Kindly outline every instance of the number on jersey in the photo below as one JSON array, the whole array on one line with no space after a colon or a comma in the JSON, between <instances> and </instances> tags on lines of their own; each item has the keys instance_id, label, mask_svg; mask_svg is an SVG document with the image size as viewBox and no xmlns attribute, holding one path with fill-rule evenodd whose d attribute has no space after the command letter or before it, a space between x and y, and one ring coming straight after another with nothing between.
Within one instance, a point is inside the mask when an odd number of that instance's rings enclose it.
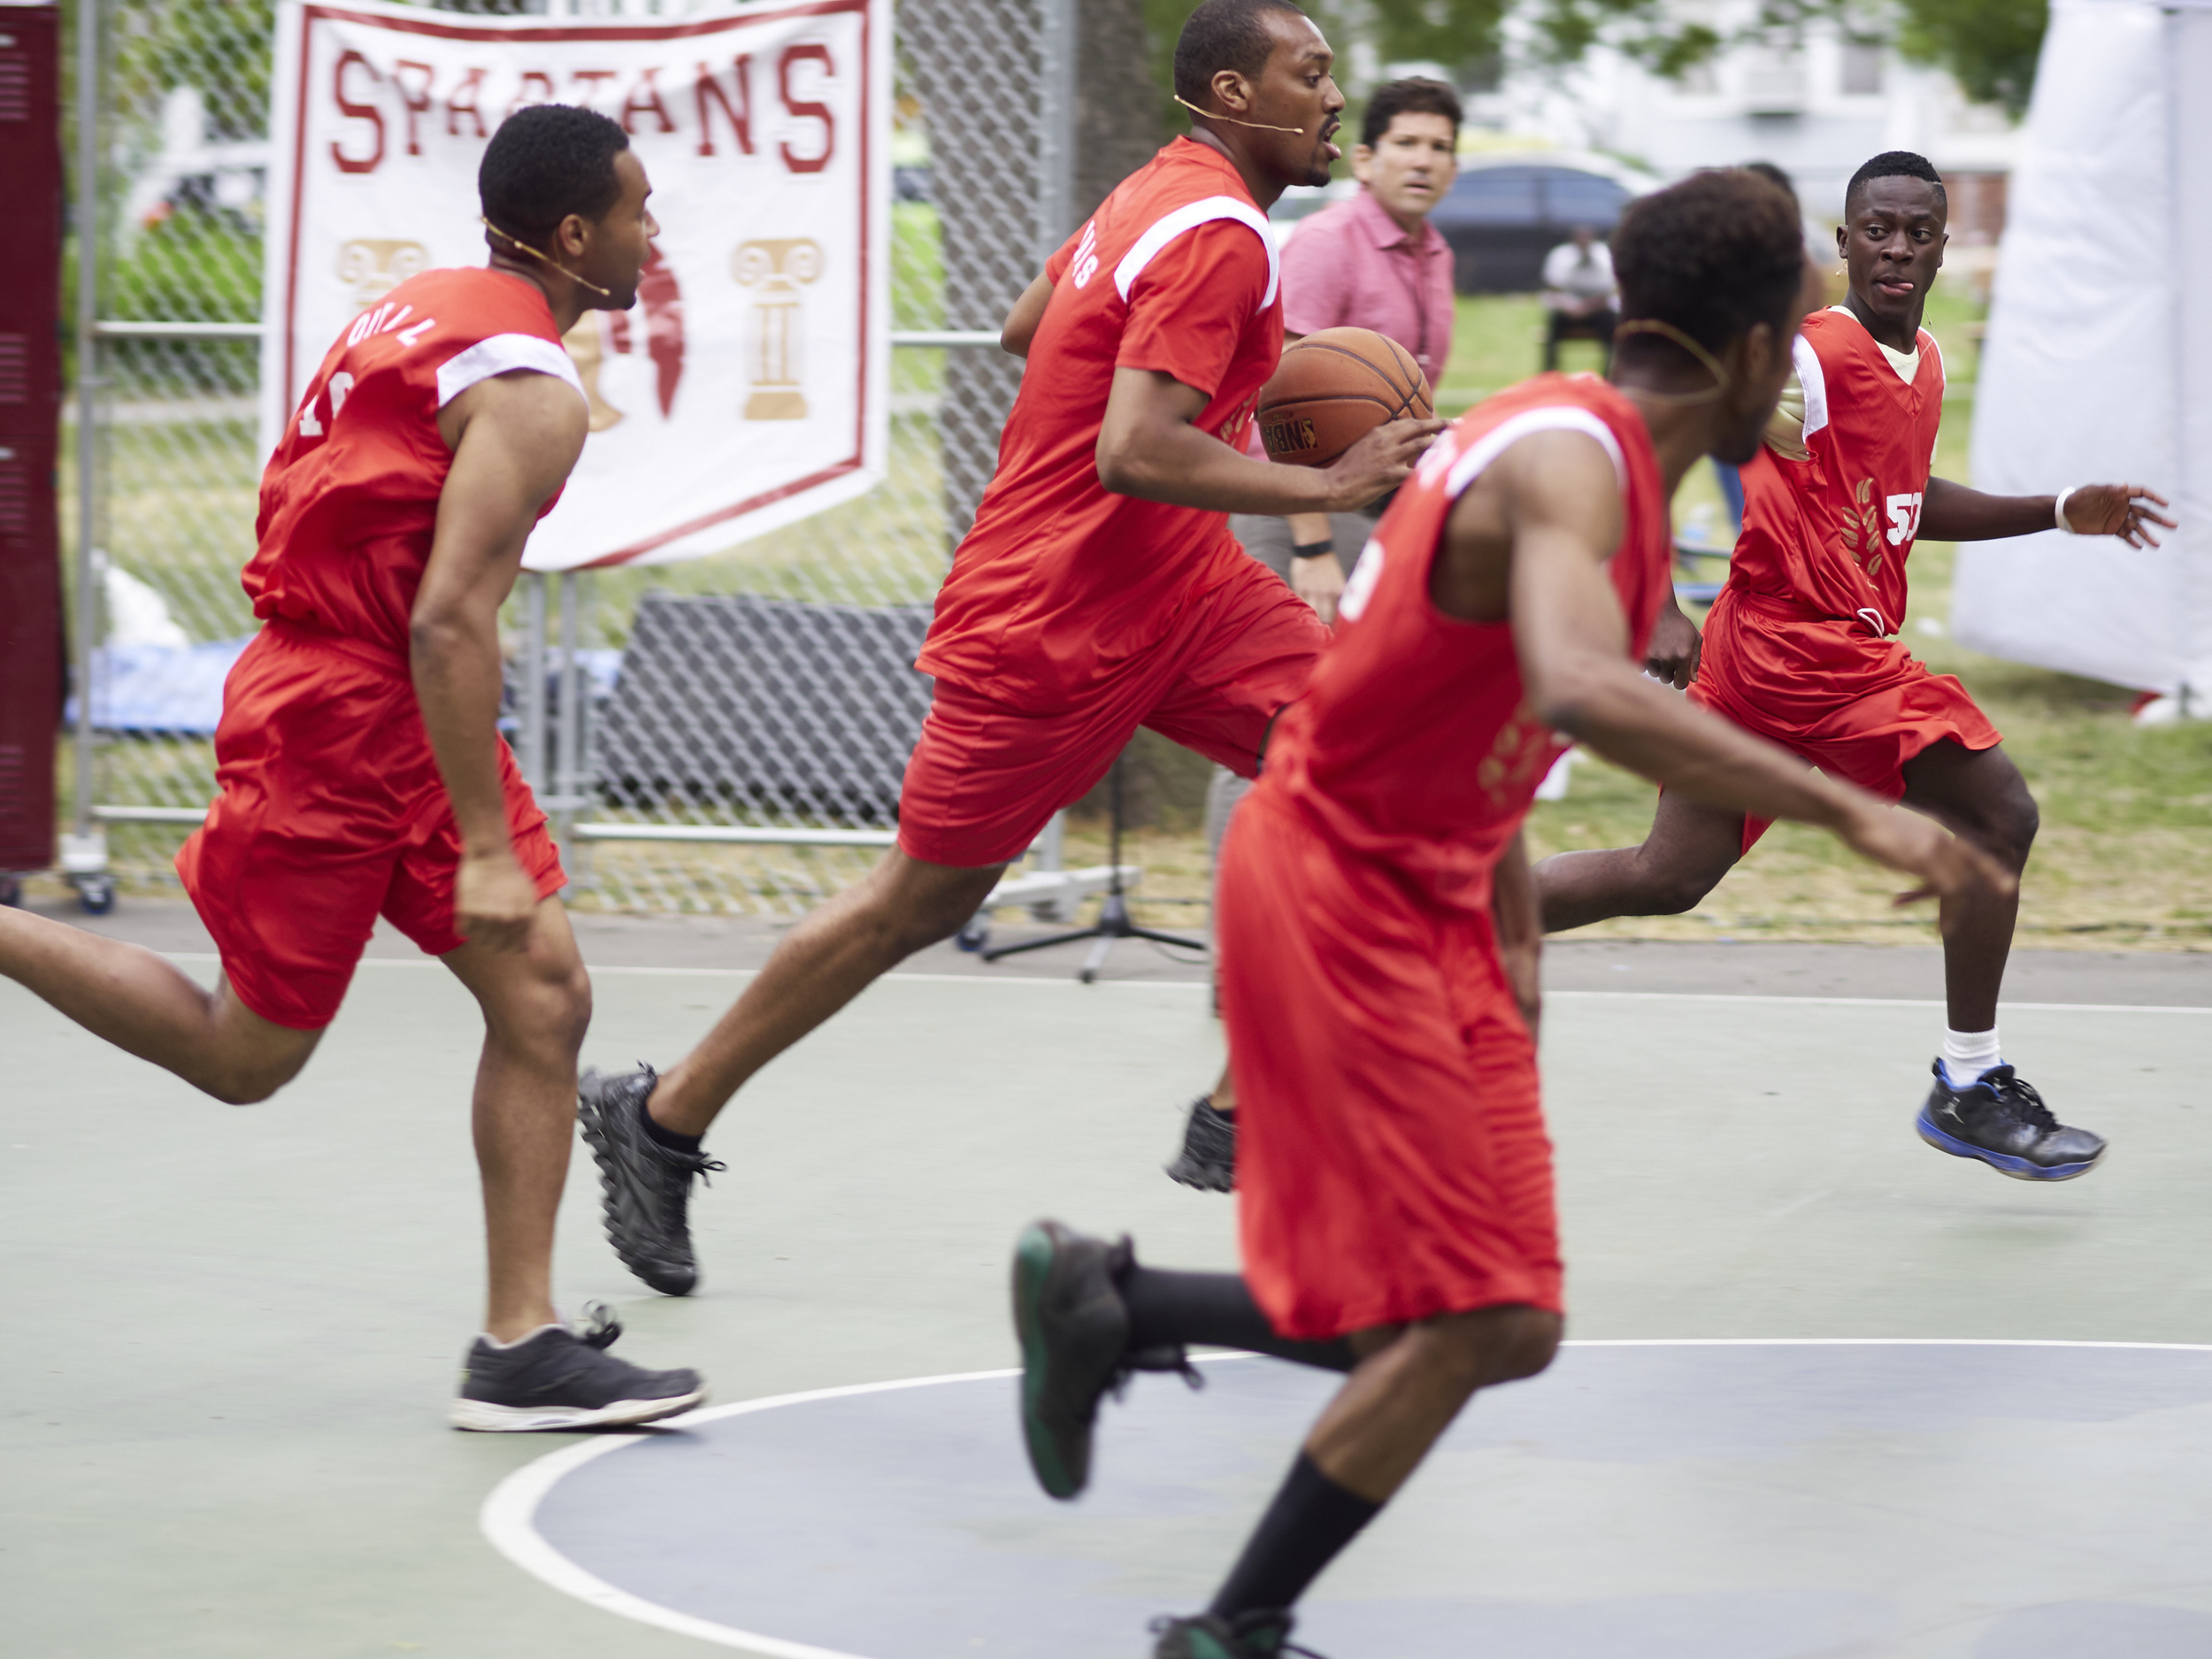
<instances>
[{"instance_id":1,"label":"number on jersey","mask_svg":"<svg viewBox=\"0 0 2212 1659\"><path fill-rule=\"evenodd\" d=\"M1886 498L1886 506L1890 521L1886 538L1891 546L1901 546L1916 536L1924 500L1924 493L1893 494Z\"/></svg>"},{"instance_id":2,"label":"number on jersey","mask_svg":"<svg viewBox=\"0 0 2212 1659\"><path fill-rule=\"evenodd\" d=\"M299 415L299 431L302 437L319 437L325 434L327 426L316 417L316 405L327 398L330 421L334 422L357 380L349 372L339 371L332 375L323 395L311 391Z\"/></svg>"}]
</instances>

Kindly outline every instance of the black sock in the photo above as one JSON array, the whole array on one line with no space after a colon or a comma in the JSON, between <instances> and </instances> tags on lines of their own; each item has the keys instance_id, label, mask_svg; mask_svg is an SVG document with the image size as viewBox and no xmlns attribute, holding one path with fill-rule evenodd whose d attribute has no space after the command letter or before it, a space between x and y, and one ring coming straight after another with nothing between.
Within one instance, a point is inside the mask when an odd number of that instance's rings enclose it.
<instances>
[{"instance_id":1,"label":"black sock","mask_svg":"<svg viewBox=\"0 0 2212 1659\"><path fill-rule=\"evenodd\" d=\"M1208 1611L1225 1621L1251 1610L1289 1609L1316 1578L1382 1508L1333 1482L1302 1450Z\"/></svg>"},{"instance_id":2,"label":"black sock","mask_svg":"<svg viewBox=\"0 0 2212 1659\"><path fill-rule=\"evenodd\" d=\"M1248 1350L1331 1371L1349 1371L1356 1362L1346 1340L1303 1341L1278 1336L1239 1274L1167 1271L1133 1265L1118 1284L1130 1317L1129 1348L1136 1349L1194 1342Z\"/></svg>"},{"instance_id":3,"label":"black sock","mask_svg":"<svg viewBox=\"0 0 2212 1659\"><path fill-rule=\"evenodd\" d=\"M639 1110L641 1122L648 1136L657 1144L672 1150L695 1156L701 1150L703 1137L680 1134L660 1125L650 1114L648 1102L641 1102Z\"/></svg>"}]
</instances>

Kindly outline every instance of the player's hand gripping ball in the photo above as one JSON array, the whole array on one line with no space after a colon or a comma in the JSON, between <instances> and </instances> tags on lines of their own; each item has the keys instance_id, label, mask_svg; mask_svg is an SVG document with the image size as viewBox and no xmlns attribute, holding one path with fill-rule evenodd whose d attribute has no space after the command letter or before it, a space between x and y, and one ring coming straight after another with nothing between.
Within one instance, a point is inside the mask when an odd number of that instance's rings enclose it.
<instances>
[{"instance_id":1,"label":"player's hand gripping ball","mask_svg":"<svg viewBox=\"0 0 2212 1659\"><path fill-rule=\"evenodd\" d=\"M1396 342L1371 330L1345 326L1306 335L1285 349L1276 372L1261 391L1257 417L1263 442L1271 460L1308 466L1327 466L1375 427L1402 419L1429 419L1433 412L1425 377L1413 357Z\"/></svg>"}]
</instances>

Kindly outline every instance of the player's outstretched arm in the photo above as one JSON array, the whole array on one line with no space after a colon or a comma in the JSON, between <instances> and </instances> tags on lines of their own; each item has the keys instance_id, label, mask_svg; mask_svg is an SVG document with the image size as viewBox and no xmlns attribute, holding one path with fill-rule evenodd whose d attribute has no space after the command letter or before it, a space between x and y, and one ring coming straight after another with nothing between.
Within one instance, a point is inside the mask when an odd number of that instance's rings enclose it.
<instances>
[{"instance_id":1,"label":"player's outstretched arm","mask_svg":"<svg viewBox=\"0 0 2212 1659\"><path fill-rule=\"evenodd\" d=\"M1003 323L1001 337L1002 349L1025 359L1034 335L1041 321L1055 285L1048 274L1041 273L1017 300Z\"/></svg>"},{"instance_id":2,"label":"player's outstretched arm","mask_svg":"<svg viewBox=\"0 0 2212 1659\"><path fill-rule=\"evenodd\" d=\"M1593 440L1578 433L1532 434L1501 457L1455 506L1432 592L1448 613L1466 616L1494 604L1509 618L1528 696L1539 718L1623 765L1702 803L1756 816L1810 823L1832 831L1862 855L1914 877L1917 885L1905 898L1947 896L1978 887L2008 890L2013 879L1985 855L1920 816L1894 810L1863 790L1815 772L1787 754L1658 687L1626 659L1626 628L1604 563L1621 540L1621 501L1611 461Z\"/></svg>"},{"instance_id":3,"label":"player's outstretched arm","mask_svg":"<svg viewBox=\"0 0 2212 1659\"><path fill-rule=\"evenodd\" d=\"M1118 367L1115 373L1095 452L1099 480L1111 493L1218 511L1275 515L1356 511L1402 484L1445 422L1401 419L1376 427L1327 468L1290 466L1254 460L1194 425L1212 397L1161 371Z\"/></svg>"},{"instance_id":4,"label":"player's outstretched arm","mask_svg":"<svg viewBox=\"0 0 2212 1659\"><path fill-rule=\"evenodd\" d=\"M1541 910L1523 833L1517 831L1493 870L1493 923L1501 958L1517 1003L1532 1035L1539 1030L1541 1008Z\"/></svg>"},{"instance_id":5,"label":"player's outstretched arm","mask_svg":"<svg viewBox=\"0 0 2212 1659\"><path fill-rule=\"evenodd\" d=\"M425 727L456 816L465 853L457 880L457 927L465 936L498 949L522 946L538 895L512 852L499 763L496 725L502 687L497 615L518 573L525 543L540 510L563 483L578 458L587 433L588 407L567 383L535 373L514 373L479 382L441 411L439 426L454 455L441 495L433 548L410 623L412 678Z\"/></svg>"},{"instance_id":6,"label":"player's outstretched arm","mask_svg":"<svg viewBox=\"0 0 2212 1659\"><path fill-rule=\"evenodd\" d=\"M1917 535L1929 540L1962 541L2022 536L2056 527L2056 498L2051 495L1998 496L1938 478L1929 479ZM2175 520L2154 510L2169 506L2167 500L2145 486L2130 483L2079 486L2068 492L2065 505L2067 526L2078 535L2116 535L2134 548L2160 545L2147 526L2175 527Z\"/></svg>"}]
</instances>

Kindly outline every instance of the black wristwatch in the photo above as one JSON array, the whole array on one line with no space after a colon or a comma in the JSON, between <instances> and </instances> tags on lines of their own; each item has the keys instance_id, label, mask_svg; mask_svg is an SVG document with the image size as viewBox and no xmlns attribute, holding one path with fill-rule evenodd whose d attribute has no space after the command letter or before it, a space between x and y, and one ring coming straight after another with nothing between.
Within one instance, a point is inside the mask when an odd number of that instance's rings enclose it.
<instances>
[{"instance_id":1,"label":"black wristwatch","mask_svg":"<svg viewBox=\"0 0 2212 1659\"><path fill-rule=\"evenodd\" d=\"M1294 559L1310 559L1333 554L1335 550L1333 538L1325 538L1314 541L1294 544L1293 554Z\"/></svg>"}]
</instances>

